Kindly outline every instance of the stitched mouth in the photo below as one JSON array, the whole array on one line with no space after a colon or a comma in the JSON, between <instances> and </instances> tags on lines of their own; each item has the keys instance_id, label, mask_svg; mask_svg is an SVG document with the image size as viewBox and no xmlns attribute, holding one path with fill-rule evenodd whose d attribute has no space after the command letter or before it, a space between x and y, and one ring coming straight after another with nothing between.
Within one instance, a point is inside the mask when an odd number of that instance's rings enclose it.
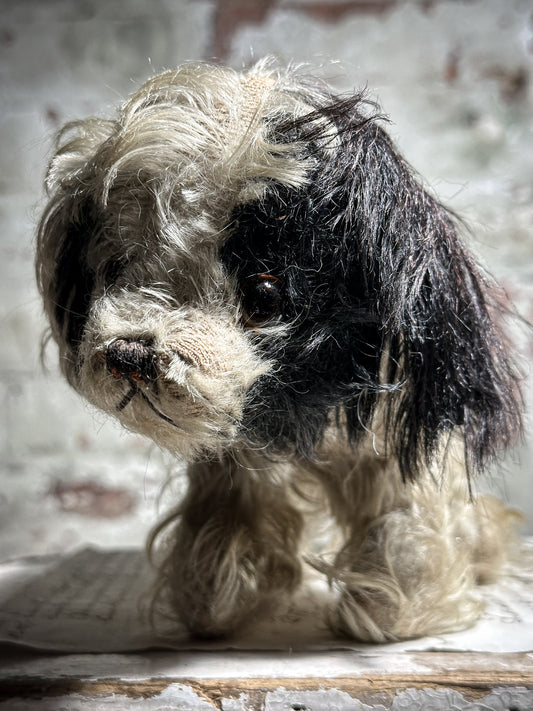
<instances>
[{"instance_id":1,"label":"stitched mouth","mask_svg":"<svg viewBox=\"0 0 533 711\"><path fill-rule=\"evenodd\" d=\"M169 431L155 431L156 420L163 423L192 443L202 443L228 438L233 439L240 425L242 416L241 410L242 390L229 378L223 378L213 367L205 367L204 360L211 366L211 361L204 359L201 364L194 364L182 347L164 348L146 335L142 337L122 337L114 339L96 354L95 370L106 372L117 385L110 389L116 391L111 406L112 412L127 424L155 439L164 441L165 446L173 446Z\"/></svg>"},{"instance_id":2,"label":"stitched mouth","mask_svg":"<svg viewBox=\"0 0 533 711\"><path fill-rule=\"evenodd\" d=\"M168 424L184 432L183 428L178 425L169 417L159 410L146 394L140 388L138 382L131 377L126 378L130 386L129 391L124 396L116 408L118 412L124 410L133 399L134 397L138 396L143 400L153 413Z\"/></svg>"},{"instance_id":3,"label":"stitched mouth","mask_svg":"<svg viewBox=\"0 0 533 711\"><path fill-rule=\"evenodd\" d=\"M122 338L118 338L107 347L105 358L106 369L117 380L126 380L129 385L129 389L115 408L119 412L124 410L136 396L140 397L153 413L168 424L178 429L182 429L168 416L161 411L141 388L143 384L150 385L156 395L158 391L155 353L150 343L142 340L129 340Z\"/></svg>"}]
</instances>

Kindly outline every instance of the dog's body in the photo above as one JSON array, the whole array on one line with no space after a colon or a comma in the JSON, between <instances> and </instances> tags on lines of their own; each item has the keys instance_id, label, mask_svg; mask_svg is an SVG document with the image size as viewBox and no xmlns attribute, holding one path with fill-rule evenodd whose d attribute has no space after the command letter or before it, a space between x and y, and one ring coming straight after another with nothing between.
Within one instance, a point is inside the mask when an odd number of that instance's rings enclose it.
<instances>
[{"instance_id":1,"label":"dog's body","mask_svg":"<svg viewBox=\"0 0 533 711\"><path fill-rule=\"evenodd\" d=\"M359 639L380 641L454 629L471 623L478 613L474 584L493 575L502 561L512 514L490 497L471 503L468 474L511 443L520 431L520 403L516 376L497 325L498 308L490 284L459 241L451 215L420 186L360 96L339 100L325 86L262 62L245 74L207 65L187 65L149 80L123 107L116 121L90 120L72 125L63 133L48 176L51 199L39 231L37 262L39 283L67 379L94 404L118 417L125 425L189 459L189 491L173 518L164 569L167 597L195 635L220 635L236 629L265 600L296 589L306 559L339 587L339 605L330 618L335 628ZM332 557L304 557L304 519L319 499L337 523L343 540Z\"/></svg>"}]
</instances>

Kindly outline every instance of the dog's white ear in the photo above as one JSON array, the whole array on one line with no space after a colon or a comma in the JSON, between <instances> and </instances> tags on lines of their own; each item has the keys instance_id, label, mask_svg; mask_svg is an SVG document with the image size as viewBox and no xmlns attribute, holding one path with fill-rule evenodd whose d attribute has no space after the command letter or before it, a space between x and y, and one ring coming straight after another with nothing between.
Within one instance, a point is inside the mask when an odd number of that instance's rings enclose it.
<instances>
[{"instance_id":1,"label":"dog's white ear","mask_svg":"<svg viewBox=\"0 0 533 711\"><path fill-rule=\"evenodd\" d=\"M52 196L58 191L68 192L76 187L76 178L80 179L87 171L88 164L102 148L117 126L114 121L96 118L89 118L83 120L68 122L58 133L55 140L54 152L49 164L46 179L46 185L49 195Z\"/></svg>"},{"instance_id":2,"label":"dog's white ear","mask_svg":"<svg viewBox=\"0 0 533 711\"><path fill-rule=\"evenodd\" d=\"M51 326L52 333L60 348L62 368L71 381L74 376L74 365L76 361L76 351L81 340L90 304L95 275L88 262L88 247L98 228L97 208L90 189L92 178L91 171L95 170L92 158L108 137L112 126L111 122L90 119L86 121L67 125L58 136L55 154L51 160L47 178L49 202L40 222L37 238L36 263L37 279Z\"/></svg>"},{"instance_id":3,"label":"dog's white ear","mask_svg":"<svg viewBox=\"0 0 533 711\"><path fill-rule=\"evenodd\" d=\"M76 362L76 353L81 341L90 306L95 276L87 261L88 246L95 227L90 205L83 204L79 205L72 201L65 199L59 201L46 214L41 223L38 239L37 262L37 273L38 281L51 327L52 333L60 348L62 369L71 381L74 375L73 368Z\"/></svg>"}]
</instances>

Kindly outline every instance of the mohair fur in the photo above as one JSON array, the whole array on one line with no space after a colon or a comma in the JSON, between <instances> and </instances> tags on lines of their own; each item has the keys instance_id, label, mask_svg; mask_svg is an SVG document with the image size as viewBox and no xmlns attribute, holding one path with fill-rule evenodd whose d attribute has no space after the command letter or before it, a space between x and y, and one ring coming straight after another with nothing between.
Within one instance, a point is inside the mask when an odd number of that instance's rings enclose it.
<instances>
[{"instance_id":1,"label":"mohair fur","mask_svg":"<svg viewBox=\"0 0 533 711\"><path fill-rule=\"evenodd\" d=\"M312 564L338 589L338 605L327 613L333 629L358 639L378 642L456 629L472 623L480 611L475 584L493 577L504 559L514 514L490 496L472 501L469 477L519 437L522 422L518 381L502 331L499 289L475 262L459 238L456 220L422 185L394 147L374 106L361 94L339 98L321 81L264 59L245 73L206 64L188 64L149 79L123 106L114 120L90 119L70 124L60 133L47 181L50 199L38 229L37 278L68 382L94 404L188 461L189 490L175 512L154 533L152 544L164 539L161 593L194 635L213 636L234 632L266 601L292 592L300 584L303 564ZM342 540L330 555L315 556L307 530L319 517L318 504L335 523Z\"/></svg>"}]
</instances>

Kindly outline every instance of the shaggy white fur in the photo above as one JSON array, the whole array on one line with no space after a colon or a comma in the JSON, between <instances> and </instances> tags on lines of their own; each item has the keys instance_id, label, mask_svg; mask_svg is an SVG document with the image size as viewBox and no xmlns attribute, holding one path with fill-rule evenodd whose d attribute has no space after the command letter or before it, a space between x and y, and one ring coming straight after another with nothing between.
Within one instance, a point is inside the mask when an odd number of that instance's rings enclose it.
<instances>
[{"instance_id":1,"label":"shaggy white fur","mask_svg":"<svg viewBox=\"0 0 533 711\"><path fill-rule=\"evenodd\" d=\"M321 83L263 61L244 74L205 64L188 64L150 79L120 110L116 120L89 119L71 124L61 132L48 175L49 204L40 226L37 257L38 279L65 375L86 398L130 428L190 460L188 493L176 512L155 531L152 543L164 540L160 591L195 635L212 636L234 632L265 601L293 591L300 582L303 563L315 566L340 590L339 606L327 613L334 629L358 639L378 642L456 629L472 623L480 612L475 583L493 577L504 558L514 514L490 496L471 502L461 446L448 444L462 424L443 430L439 452L411 482L391 448L380 405L352 444L335 401L326 412L327 427L307 453L279 451L267 439L254 439L254 418L261 406L261 384L299 391L300 383L289 379L276 354L285 352L300 315L269 319L278 278L264 259L249 275L259 283L252 320L242 300L243 286L220 252L239 226L235 212L241 205L264 205L268 195L303 194L327 156L342 149L343 131L322 106L330 93ZM335 521L343 539L337 551L319 558L306 551L304 529L318 517L318 504ZM401 377L378 394L380 403L403 387ZM279 196L279 224L293 209ZM281 411L269 400L267 417L276 422ZM322 217L318 208L308 230ZM311 271L321 272L319 257Z\"/></svg>"}]
</instances>

